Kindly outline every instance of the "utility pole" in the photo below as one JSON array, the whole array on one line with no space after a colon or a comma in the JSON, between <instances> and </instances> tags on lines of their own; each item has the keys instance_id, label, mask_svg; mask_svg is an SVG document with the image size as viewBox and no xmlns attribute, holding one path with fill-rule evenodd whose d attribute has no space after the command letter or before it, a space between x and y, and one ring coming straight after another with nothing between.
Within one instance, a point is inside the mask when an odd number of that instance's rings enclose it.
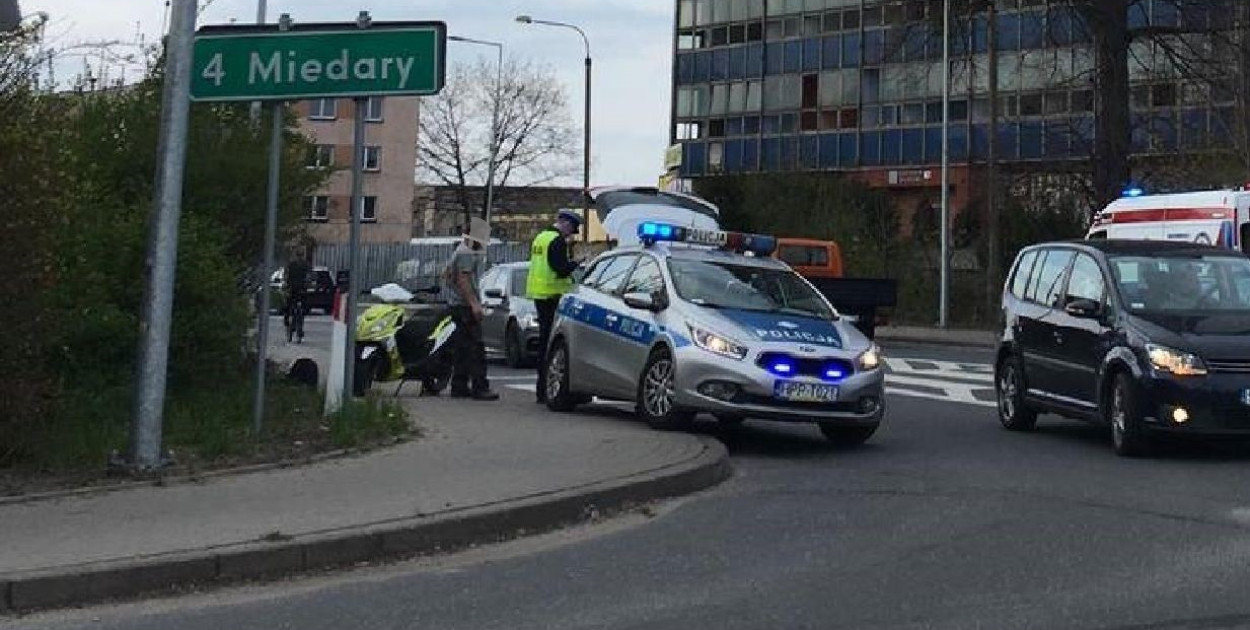
<instances>
[{"instance_id":1,"label":"utility pole","mask_svg":"<svg viewBox=\"0 0 1250 630\"><path fill-rule=\"evenodd\" d=\"M167 66L163 89L153 220L149 235L145 296L140 326L135 407L135 416L131 425L130 466L139 471L151 471L163 465L161 448L170 334L171 328L181 203L188 133L192 53L197 7L195 0L173 0L171 26L166 40Z\"/></svg>"}]
</instances>

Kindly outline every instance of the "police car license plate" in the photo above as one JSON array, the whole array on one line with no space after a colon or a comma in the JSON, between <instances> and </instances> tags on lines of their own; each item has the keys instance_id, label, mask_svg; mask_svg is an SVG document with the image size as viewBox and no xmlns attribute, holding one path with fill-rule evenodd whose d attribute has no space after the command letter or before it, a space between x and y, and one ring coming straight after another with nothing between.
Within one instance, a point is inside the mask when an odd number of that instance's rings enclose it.
<instances>
[{"instance_id":1,"label":"police car license plate","mask_svg":"<svg viewBox=\"0 0 1250 630\"><path fill-rule=\"evenodd\" d=\"M838 387L834 385L779 380L774 382L774 397L781 400L796 402L835 402L838 398Z\"/></svg>"}]
</instances>

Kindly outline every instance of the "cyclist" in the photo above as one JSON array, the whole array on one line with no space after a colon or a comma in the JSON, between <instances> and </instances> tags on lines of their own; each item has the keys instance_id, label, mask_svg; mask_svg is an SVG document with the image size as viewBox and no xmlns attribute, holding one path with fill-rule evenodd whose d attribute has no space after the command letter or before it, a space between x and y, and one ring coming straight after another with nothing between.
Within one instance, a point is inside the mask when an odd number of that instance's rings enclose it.
<instances>
[{"instance_id":1,"label":"cyclist","mask_svg":"<svg viewBox=\"0 0 1250 630\"><path fill-rule=\"evenodd\" d=\"M292 257L285 270L285 286L286 292L284 322L287 332L287 342L294 340L301 343L304 337L304 317L307 312L305 294L309 273L311 269L311 249L306 247L296 256Z\"/></svg>"}]
</instances>

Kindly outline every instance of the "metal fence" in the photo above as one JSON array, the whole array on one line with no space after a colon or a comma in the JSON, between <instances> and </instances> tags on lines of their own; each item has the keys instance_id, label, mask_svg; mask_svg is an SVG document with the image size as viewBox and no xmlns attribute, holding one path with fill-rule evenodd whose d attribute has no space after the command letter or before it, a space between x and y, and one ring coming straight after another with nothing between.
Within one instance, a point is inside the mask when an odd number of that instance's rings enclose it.
<instances>
[{"instance_id":1,"label":"metal fence","mask_svg":"<svg viewBox=\"0 0 1250 630\"><path fill-rule=\"evenodd\" d=\"M360 272L352 274L354 284L362 289L367 289L391 282L399 284L410 290L438 285L442 287L441 274L451 258L456 246L449 244L361 244L359 250ZM327 267L333 272L349 269L350 250L348 245L319 245L314 256L314 265ZM501 243L490 245L487 250L487 265L529 260L529 245L525 243Z\"/></svg>"}]
</instances>

